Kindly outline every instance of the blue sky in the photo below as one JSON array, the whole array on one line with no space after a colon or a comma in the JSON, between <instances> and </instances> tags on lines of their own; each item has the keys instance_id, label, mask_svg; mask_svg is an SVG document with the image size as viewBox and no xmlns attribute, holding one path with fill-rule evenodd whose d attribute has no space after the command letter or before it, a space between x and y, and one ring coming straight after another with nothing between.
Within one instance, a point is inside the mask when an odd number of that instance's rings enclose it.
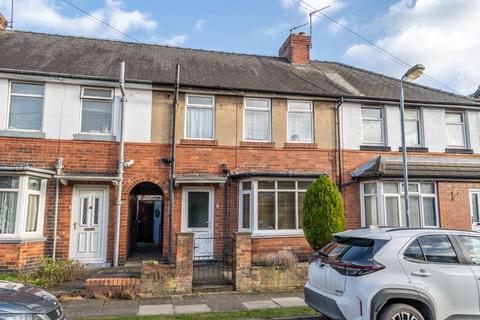
<instances>
[{"instance_id":1,"label":"blue sky","mask_svg":"<svg viewBox=\"0 0 480 320\"><path fill-rule=\"evenodd\" d=\"M157 43L186 47L268 55L276 55L278 49L289 33L289 28L306 22L308 14L307 6L298 0L246 0L236 1L214 0L136 0L67 0L142 42ZM427 74L443 84L436 83L424 77L422 83L444 89L449 87L462 94L471 94L480 83L480 60L475 55L480 49L480 28L476 25L478 18L474 16L480 12L480 1L462 0L303 0L315 8L331 5L324 12L410 64L422 63L427 67ZM99 24L60 0L15 0L14 28L22 30L129 40ZM372 46L323 17L314 20L312 58L320 60L332 60L352 64L389 75L400 76L407 67L381 54ZM9 18L10 0L0 0L0 11Z\"/></svg>"}]
</instances>

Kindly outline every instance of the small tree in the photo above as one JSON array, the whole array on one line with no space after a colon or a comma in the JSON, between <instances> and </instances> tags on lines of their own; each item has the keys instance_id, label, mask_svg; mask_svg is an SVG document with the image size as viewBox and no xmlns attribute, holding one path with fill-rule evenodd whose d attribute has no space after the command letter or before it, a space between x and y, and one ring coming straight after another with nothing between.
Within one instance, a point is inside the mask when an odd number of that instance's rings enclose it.
<instances>
[{"instance_id":1,"label":"small tree","mask_svg":"<svg viewBox=\"0 0 480 320\"><path fill-rule=\"evenodd\" d=\"M317 251L331 240L332 234L345 230L345 220L344 211L341 194L333 181L326 176L321 176L309 187L306 193L303 208L303 218L302 218L304 234L312 249Z\"/></svg>"}]
</instances>

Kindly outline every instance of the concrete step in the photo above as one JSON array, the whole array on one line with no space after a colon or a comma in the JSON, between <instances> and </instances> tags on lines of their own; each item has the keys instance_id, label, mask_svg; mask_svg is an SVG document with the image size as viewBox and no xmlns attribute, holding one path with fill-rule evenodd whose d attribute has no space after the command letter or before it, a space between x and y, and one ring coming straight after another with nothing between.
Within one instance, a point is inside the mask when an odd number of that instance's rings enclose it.
<instances>
[{"instance_id":1,"label":"concrete step","mask_svg":"<svg viewBox=\"0 0 480 320\"><path fill-rule=\"evenodd\" d=\"M193 286L193 290L192 288L193 293L201 293L220 292L229 292L234 291L234 286L230 284L226 284L214 285L216 284L210 285L207 284L203 285L199 285Z\"/></svg>"}]
</instances>

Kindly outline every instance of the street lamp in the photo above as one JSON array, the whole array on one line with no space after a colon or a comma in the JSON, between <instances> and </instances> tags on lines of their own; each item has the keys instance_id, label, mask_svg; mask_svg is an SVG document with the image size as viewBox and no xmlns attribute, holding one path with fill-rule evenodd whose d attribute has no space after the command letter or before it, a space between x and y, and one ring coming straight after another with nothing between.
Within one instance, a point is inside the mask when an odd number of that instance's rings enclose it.
<instances>
[{"instance_id":1,"label":"street lamp","mask_svg":"<svg viewBox=\"0 0 480 320\"><path fill-rule=\"evenodd\" d=\"M406 79L415 80L420 77L425 69L424 65L418 64L409 69L402 77L400 83L400 102L401 124L402 153L403 167L404 193L405 208L406 218L406 226L410 228L410 208L409 204L408 181L408 166L407 162L405 130L404 105L404 91L403 84Z\"/></svg>"}]
</instances>

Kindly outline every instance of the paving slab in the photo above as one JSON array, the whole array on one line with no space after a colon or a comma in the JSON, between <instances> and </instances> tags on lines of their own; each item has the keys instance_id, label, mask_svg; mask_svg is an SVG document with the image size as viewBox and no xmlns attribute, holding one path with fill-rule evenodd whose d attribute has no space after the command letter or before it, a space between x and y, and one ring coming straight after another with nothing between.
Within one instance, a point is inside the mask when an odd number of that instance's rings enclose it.
<instances>
[{"instance_id":1,"label":"paving slab","mask_svg":"<svg viewBox=\"0 0 480 320\"><path fill-rule=\"evenodd\" d=\"M139 316L160 315L173 315L174 313L174 309L173 304L160 304L156 305L140 305L138 310L138 314Z\"/></svg>"},{"instance_id":2,"label":"paving slab","mask_svg":"<svg viewBox=\"0 0 480 320\"><path fill-rule=\"evenodd\" d=\"M271 300L277 304L282 307L288 308L293 307L302 307L307 306L303 299L302 299L299 297L281 297L277 298L272 298Z\"/></svg>"},{"instance_id":3,"label":"paving slab","mask_svg":"<svg viewBox=\"0 0 480 320\"><path fill-rule=\"evenodd\" d=\"M194 295L190 296L182 296L172 297L172 302L175 306L180 305L188 305L205 304L205 299L203 295Z\"/></svg>"},{"instance_id":4,"label":"paving slab","mask_svg":"<svg viewBox=\"0 0 480 320\"><path fill-rule=\"evenodd\" d=\"M229 311L241 310L245 310L245 308L241 302L237 298L236 300L235 294L229 293L225 293L221 294L214 294L204 295L205 303L209 305L212 311L218 312Z\"/></svg>"},{"instance_id":5,"label":"paving slab","mask_svg":"<svg viewBox=\"0 0 480 320\"><path fill-rule=\"evenodd\" d=\"M101 315L104 316L118 316L122 315L123 316L136 315L138 308L138 300L117 300L109 299L104 301L105 303L102 308Z\"/></svg>"},{"instance_id":6,"label":"paving slab","mask_svg":"<svg viewBox=\"0 0 480 320\"><path fill-rule=\"evenodd\" d=\"M258 301L263 300L267 300L271 298L266 295L267 294L257 293L237 293L233 295L240 301L243 302Z\"/></svg>"},{"instance_id":7,"label":"paving slab","mask_svg":"<svg viewBox=\"0 0 480 320\"><path fill-rule=\"evenodd\" d=\"M271 300L258 300L260 301L255 301L243 302L244 307L249 310L268 309L279 308L279 305L275 303Z\"/></svg>"},{"instance_id":8,"label":"paving slab","mask_svg":"<svg viewBox=\"0 0 480 320\"><path fill-rule=\"evenodd\" d=\"M177 314L183 314L200 313L211 312L211 311L210 307L206 304L195 304L193 305L177 305L174 307L176 315Z\"/></svg>"}]
</instances>

